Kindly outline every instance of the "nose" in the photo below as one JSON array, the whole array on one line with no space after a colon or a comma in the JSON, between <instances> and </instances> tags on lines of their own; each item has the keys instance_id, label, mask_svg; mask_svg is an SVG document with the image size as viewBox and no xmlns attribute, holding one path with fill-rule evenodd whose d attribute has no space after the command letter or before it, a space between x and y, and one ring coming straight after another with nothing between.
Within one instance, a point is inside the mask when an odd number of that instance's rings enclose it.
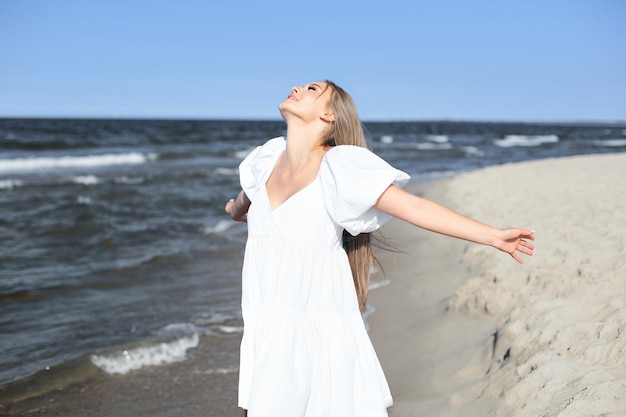
<instances>
[{"instance_id":1,"label":"nose","mask_svg":"<svg viewBox=\"0 0 626 417\"><path fill-rule=\"evenodd\" d=\"M299 86L292 86L291 90L293 94L294 93L297 93L301 87Z\"/></svg>"}]
</instances>

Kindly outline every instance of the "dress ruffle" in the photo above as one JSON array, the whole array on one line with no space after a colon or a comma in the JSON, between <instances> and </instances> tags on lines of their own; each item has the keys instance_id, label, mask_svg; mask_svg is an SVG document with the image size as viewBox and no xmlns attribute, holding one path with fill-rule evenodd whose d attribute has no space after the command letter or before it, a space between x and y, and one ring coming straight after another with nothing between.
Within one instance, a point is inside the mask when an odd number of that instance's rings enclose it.
<instances>
[{"instance_id":1,"label":"dress ruffle","mask_svg":"<svg viewBox=\"0 0 626 417\"><path fill-rule=\"evenodd\" d=\"M239 387L239 406L249 410L250 417L314 417L387 416L386 408L392 405L392 398L383 372L365 328L356 297L345 252L341 249L320 246L294 238L274 238L269 246L266 239L254 236L249 239L246 251L262 257L269 256L269 251L278 253L277 262L270 265L247 256L244 267L245 277L242 307L245 330L241 345ZM300 275L294 283L293 274Z\"/></svg>"},{"instance_id":2,"label":"dress ruffle","mask_svg":"<svg viewBox=\"0 0 626 417\"><path fill-rule=\"evenodd\" d=\"M392 184L402 187L409 181L410 177L405 173L392 167L385 161L367 149L360 147L343 145L335 147L328 151L321 165L319 175L324 190L326 206L331 216L336 222L353 235L374 231L392 217L373 208L381 194Z\"/></svg>"},{"instance_id":3,"label":"dress ruffle","mask_svg":"<svg viewBox=\"0 0 626 417\"><path fill-rule=\"evenodd\" d=\"M264 186L274 166L279 155L286 148L286 140L282 137L278 137L269 140L263 145L257 147L240 163L239 167L240 185L250 200L254 201L256 194L260 188Z\"/></svg>"},{"instance_id":4,"label":"dress ruffle","mask_svg":"<svg viewBox=\"0 0 626 417\"><path fill-rule=\"evenodd\" d=\"M327 152L321 164L318 175L324 190L326 208L333 219L354 236L376 230L392 217L373 208L381 194L392 184L402 187L409 181L410 176L402 171L394 168L381 158L366 148L347 145L340 145L332 148ZM277 137L254 149L239 166L240 180L242 188L250 200L254 201L258 193L265 185L276 163L278 157L286 147L286 138Z\"/></svg>"}]
</instances>

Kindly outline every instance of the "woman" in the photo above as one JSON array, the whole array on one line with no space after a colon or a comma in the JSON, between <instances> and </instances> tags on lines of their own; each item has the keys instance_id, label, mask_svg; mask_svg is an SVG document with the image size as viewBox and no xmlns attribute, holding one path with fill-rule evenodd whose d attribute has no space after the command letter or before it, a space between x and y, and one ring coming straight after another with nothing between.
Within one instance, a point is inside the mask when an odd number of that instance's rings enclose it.
<instances>
[{"instance_id":1,"label":"woman","mask_svg":"<svg viewBox=\"0 0 626 417\"><path fill-rule=\"evenodd\" d=\"M253 417L385 416L392 400L387 383L362 321L361 312L366 302L369 271L373 260L368 235L393 216L425 229L497 248L522 263L519 253L533 255L533 231L520 229L496 229L463 216L442 206L400 190L409 178L366 149L362 127L352 100L345 91L328 80L295 87L279 108L287 127L286 138L275 138L254 150L240 165L241 193L226 204L225 210L233 219L248 222L248 233L242 279L242 308L244 327L240 358L239 405Z\"/></svg>"}]
</instances>

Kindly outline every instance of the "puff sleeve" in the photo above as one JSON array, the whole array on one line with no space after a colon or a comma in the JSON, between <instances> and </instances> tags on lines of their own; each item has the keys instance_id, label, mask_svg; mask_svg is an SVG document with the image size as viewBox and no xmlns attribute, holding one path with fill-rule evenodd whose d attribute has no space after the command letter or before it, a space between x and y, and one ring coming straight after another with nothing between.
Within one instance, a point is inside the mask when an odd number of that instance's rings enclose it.
<instances>
[{"instance_id":1,"label":"puff sleeve","mask_svg":"<svg viewBox=\"0 0 626 417\"><path fill-rule=\"evenodd\" d=\"M286 148L286 141L284 137L278 137L269 140L264 144L255 148L239 165L240 184L247 197L252 201L254 201L258 192L264 185L272 171L279 155Z\"/></svg>"},{"instance_id":2,"label":"puff sleeve","mask_svg":"<svg viewBox=\"0 0 626 417\"><path fill-rule=\"evenodd\" d=\"M378 199L387 188L393 184L400 187L404 186L410 179L409 175L394 168L385 161L367 149L360 147L348 145L342 145L332 148L326 155L321 165L319 175L324 192L325 205L333 220L354 236L376 230L392 217L373 208Z\"/></svg>"}]
</instances>

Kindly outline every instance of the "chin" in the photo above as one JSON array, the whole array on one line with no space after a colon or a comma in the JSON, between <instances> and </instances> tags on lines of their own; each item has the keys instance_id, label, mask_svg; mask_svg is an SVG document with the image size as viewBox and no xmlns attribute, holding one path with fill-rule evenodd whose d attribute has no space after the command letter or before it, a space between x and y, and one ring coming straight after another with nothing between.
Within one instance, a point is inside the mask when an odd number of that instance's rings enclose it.
<instances>
[{"instance_id":1,"label":"chin","mask_svg":"<svg viewBox=\"0 0 626 417\"><path fill-rule=\"evenodd\" d=\"M281 114L282 118L286 121L289 117L291 115L295 115L294 109L292 108L286 100L285 102L281 103L278 108Z\"/></svg>"}]
</instances>

